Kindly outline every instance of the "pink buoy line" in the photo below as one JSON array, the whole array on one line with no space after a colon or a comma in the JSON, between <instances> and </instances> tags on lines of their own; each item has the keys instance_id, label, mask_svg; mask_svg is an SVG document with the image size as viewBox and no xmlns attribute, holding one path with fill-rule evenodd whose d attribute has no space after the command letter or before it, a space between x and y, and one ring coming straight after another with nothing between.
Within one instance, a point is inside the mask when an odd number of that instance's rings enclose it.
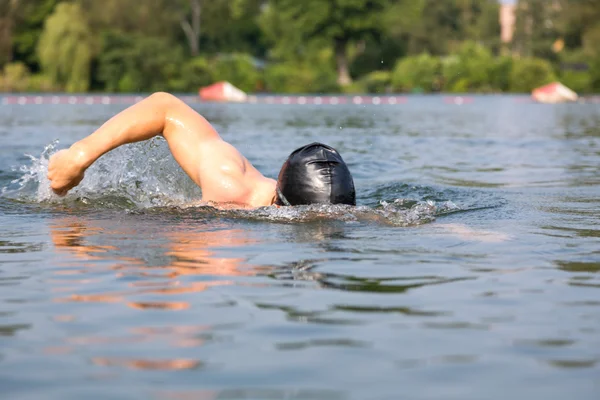
<instances>
[{"instance_id":1,"label":"pink buoy line","mask_svg":"<svg viewBox=\"0 0 600 400\"><path fill-rule=\"evenodd\" d=\"M335 105L352 104L359 105L363 104L384 105L391 105L404 104L409 100L404 96L330 96L326 95L296 96L268 95L250 95L242 102L253 104L310 105ZM104 105L121 104L123 105L134 104L142 100L145 96L130 96L96 95L89 96L85 95L13 95L2 97L1 103L5 105L64 104ZM211 103L211 101L202 100L199 96L177 96L182 100L188 103Z\"/></svg>"},{"instance_id":2,"label":"pink buoy line","mask_svg":"<svg viewBox=\"0 0 600 400\"><path fill-rule=\"evenodd\" d=\"M410 102L410 96L402 96L386 95L380 96L374 95L370 96L360 95L349 96L329 95L296 95L292 96L278 95L250 95L240 103L253 104L302 105L401 105ZM67 105L131 105L140 101L146 96L110 95L11 95L7 96L0 96L0 105L40 105L44 104ZM441 96L437 98L446 104L459 106L472 104L477 101L477 97L467 96ZM203 100L198 96L190 95L177 96L187 103L209 104L215 102ZM528 96L514 96L513 101L517 103L532 103L536 101ZM600 96L589 96L578 99L582 103L600 103Z\"/></svg>"}]
</instances>

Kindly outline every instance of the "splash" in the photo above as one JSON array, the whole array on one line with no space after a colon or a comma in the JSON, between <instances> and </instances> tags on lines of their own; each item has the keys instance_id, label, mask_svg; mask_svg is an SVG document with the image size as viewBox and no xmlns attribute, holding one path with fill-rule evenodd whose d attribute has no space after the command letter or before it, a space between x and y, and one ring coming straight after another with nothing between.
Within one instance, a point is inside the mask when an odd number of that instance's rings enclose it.
<instances>
[{"instance_id":1,"label":"splash","mask_svg":"<svg viewBox=\"0 0 600 400\"><path fill-rule=\"evenodd\" d=\"M26 202L67 203L77 203L98 205L109 204L131 208L142 208L184 205L201 197L201 191L180 168L172 157L164 140L158 137L144 142L122 146L101 157L86 171L84 180L66 196L62 198L54 194L50 188L50 183L47 177L48 163L51 156L57 151L58 141L54 141L45 147L39 157L27 155L31 162L17 169L24 175L10 183L8 187L2 189L2 196Z\"/></svg>"},{"instance_id":2,"label":"splash","mask_svg":"<svg viewBox=\"0 0 600 400\"><path fill-rule=\"evenodd\" d=\"M435 217L461 210L453 202L426 198L418 199L399 198L394 200L368 197L364 205L354 206L336 205L318 205L287 207L264 207L256 209L230 209L200 202L201 191L181 169L171 155L164 139L156 138L149 141L122 146L103 156L87 170L83 181L65 197L59 197L51 191L47 174L49 158L58 150L58 140L48 144L38 157L27 155L30 160L29 164L17 169L22 175L0 191L1 196L24 202L54 204L70 207L84 207L94 209L115 208L138 212L157 211L163 213L193 213L195 217L216 217L287 223L303 223L319 221L341 221L349 223L372 222L398 226L417 225L433 221ZM406 194L391 185L385 192L387 199Z\"/></svg>"},{"instance_id":3,"label":"splash","mask_svg":"<svg viewBox=\"0 0 600 400\"><path fill-rule=\"evenodd\" d=\"M48 161L51 155L55 153L58 144L58 140L56 140L46 146L38 158L29 154L24 155L30 159L30 165L24 165L18 168L13 168L13 171L21 172L23 175L19 178L12 180L9 185L0 189L0 195L6 197L24 201L32 201L36 200L40 201L45 198L49 198L51 194L49 183L47 177L48 165Z\"/></svg>"},{"instance_id":4,"label":"splash","mask_svg":"<svg viewBox=\"0 0 600 400\"><path fill-rule=\"evenodd\" d=\"M192 211L197 217L206 214L228 218L285 223L305 223L325 221L340 221L348 223L377 223L395 226L408 226L417 225L433 221L438 216L461 210L451 201L439 203L432 201L423 201L407 203L405 199L399 199L390 203L382 201L378 207L322 204L287 207L263 207L256 209L223 209L206 205L199 206L195 205L184 207L188 212Z\"/></svg>"}]
</instances>

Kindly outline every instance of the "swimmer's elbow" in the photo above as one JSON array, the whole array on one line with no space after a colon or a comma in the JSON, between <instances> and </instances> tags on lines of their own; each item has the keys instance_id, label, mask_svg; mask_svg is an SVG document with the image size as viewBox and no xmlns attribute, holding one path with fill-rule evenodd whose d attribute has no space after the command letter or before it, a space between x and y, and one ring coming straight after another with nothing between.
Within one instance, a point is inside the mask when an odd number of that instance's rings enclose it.
<instances>
[{"instance_id":1,"label":"swimmer's elbow","mask_svg":"<svg viewBox=\"0 0 600 400\"><path fill-rule=\"evenodd\" d=\"M145 100L149 103L153 111L152 114L161 119L162 128L158 134L164 136L166 130L171 130L174 128L170 126L170 116L181 113L179 112L186 107L184 102L172 94L165 92L155 92Z\"/></svg>"},{"instance_id":2,"label":"swimmer's elbow","mask_svg":"<svg viewBox=\"0 0 600 400\"><path fill-rule=\"evenodd\" d=\"M146 99L151 105L150 112L154 120L162 124L161 128L157 130L157 134L160 134L168 140L179 131L181 133L186 132L182 137L187 137L194 136L200 139L212 138L219 137L213 127L199 114L179 98L171 94L164 92L156 92ZM193 136L188 134L193 132Z\"/></svg>"},{"instance_id":3,"label":"swimmer's elbow","mask_svg":"<svg viewBox=\"0 0 600 400\"><path fill-rule=\"evenodd\" d=\"M171 108L182 102L182 101L175 96L169 93L165 92L156 92L149 96L147 100L153 104L160 107L164 110Z\"/></svg>"}]
</instances>

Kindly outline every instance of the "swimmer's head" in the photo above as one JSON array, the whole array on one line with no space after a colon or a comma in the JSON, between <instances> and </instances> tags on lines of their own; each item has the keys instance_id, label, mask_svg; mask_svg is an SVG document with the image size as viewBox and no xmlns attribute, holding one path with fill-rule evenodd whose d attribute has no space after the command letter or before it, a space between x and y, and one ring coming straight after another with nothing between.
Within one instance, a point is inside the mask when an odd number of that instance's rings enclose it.
<instances>
[{"instance_id":1,"label":"swimmer's head","mask_svg":"<svg viewBox=\"0 0 600 400\"><path fill-rule=\"evenodd\" d=\"M278 177L276 189L277 193L275 204L282 205L297 205L321 203L330 204L341 204L356 205L354 181L346 164L339 153L332 147L319 143L313 143L302 147L292 152L283 165Z\"/></svg>"}]
</instances>

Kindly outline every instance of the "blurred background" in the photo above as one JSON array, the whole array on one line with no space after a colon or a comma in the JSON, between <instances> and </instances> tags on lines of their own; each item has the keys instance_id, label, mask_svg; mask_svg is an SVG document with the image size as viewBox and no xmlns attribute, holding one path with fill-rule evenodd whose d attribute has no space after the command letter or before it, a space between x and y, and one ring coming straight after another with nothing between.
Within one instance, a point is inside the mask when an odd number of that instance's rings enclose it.
<instances>
[{"instance_id":1,"label":"blurred background","mask_svg":"<svg viewBox=\"0 0 600 400\"><path fill-rule=\"evenodd\" d=\"M312 93L470 92L474 93L527 92L536 87L557 80L579 93L600 92L600 0L192 0L0 0L0 92L150 92L154 91L197 92L198 88L225 79L247 92Z\"/></svg>"}]
</instances>

